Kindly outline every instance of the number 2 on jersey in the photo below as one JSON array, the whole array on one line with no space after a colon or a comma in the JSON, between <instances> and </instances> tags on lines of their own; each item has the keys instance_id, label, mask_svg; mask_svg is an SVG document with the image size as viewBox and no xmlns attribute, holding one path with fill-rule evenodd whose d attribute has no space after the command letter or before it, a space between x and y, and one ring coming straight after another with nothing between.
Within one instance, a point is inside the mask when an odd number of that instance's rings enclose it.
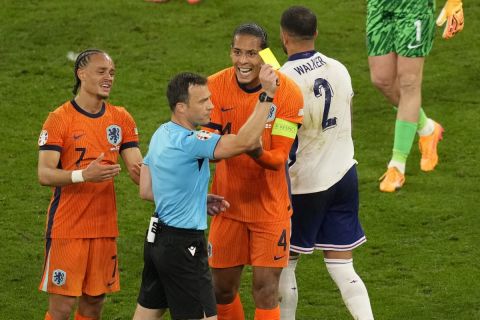
<instances>
[{"instance_id":1,"label":"number 2 on jersey","mask_svg":"<svg viewBox=\"0 0 480 320\"><path fill-rule=\"evenodd\" d=\"M333 91L328 81L322 78L317 78L314 83L313 89L316 98L322 97L322 88L325 95L325 99L324 110L322 120L322 127L323 131L335 127L337 122L337 117L328 118L328 114L330 110L331 100L333 96Z\"/></svg>"}]
</instances>

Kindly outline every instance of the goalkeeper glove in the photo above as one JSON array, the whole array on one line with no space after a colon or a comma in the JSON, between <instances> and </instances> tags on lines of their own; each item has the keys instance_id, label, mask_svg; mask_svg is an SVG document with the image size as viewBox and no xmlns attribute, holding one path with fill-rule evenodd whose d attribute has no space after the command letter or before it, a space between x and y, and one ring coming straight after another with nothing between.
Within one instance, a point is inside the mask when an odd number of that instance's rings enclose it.
<instances>
[{"instance_id":1,"label":"goalkeeper glove","mask_svg":"<svg viewBox=\"0 0 480 320\"><path fill-rule=\"evenodd\" d=\"M442 37L448 39L452 38L455 34L463 29L464 25L464 18L461 0L447 0L436 21L437 26L442 26L447 21Z\"/></svg>"}]
</instances>

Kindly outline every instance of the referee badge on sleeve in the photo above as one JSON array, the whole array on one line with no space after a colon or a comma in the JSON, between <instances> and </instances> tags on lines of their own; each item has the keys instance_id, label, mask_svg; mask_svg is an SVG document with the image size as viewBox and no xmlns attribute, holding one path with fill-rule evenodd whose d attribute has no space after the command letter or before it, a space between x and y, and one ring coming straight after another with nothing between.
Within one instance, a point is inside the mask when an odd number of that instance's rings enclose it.
<instances>
[{"instance_id":1,"label":"referee badge on sleeve","mask_svg":"<svg viewBox=\"0 0 480 320\"><path fill-rule=\"evenodd\" d=\"M209 132L204 130L200 130L196 132L196 138L200 140L207 140L211 138L212 136L213 135Z\"/></svg>"}]
</instances>

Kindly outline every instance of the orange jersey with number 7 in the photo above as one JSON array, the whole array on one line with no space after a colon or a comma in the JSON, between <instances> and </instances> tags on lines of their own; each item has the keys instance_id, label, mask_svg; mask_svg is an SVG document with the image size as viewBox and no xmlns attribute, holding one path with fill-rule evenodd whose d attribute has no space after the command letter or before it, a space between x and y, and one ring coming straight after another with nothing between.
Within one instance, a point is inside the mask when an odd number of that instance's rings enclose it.
<instances>
[{"instance_id":1,"label":"orange jersey with number 7","mask_svg":"<svg viewBox=\"0 0 480 320\"><path fill-rule=\"evenodd\" d=\"M292 212L290 204L287 166L288 152L295 139L297 127L302 122L303 108L303 97L300 90L295 83L282 73L276 72L279 79L279 86L276 92L267 123L262 138L262 142L265 155L256 160L245 154L217 162L212 188L213 193L224 196L230 203L230 208L221 215L232 219L245 222L278 221L288 218ZM211 99L214 106L211 116L210 130L218 130L221 134L229 133L236 134L252 113L262 91L261 87L250 90L241 87L237 81L234 68L230 67L209 77L208 85L211 92ZM282 156L280 169L276 170L267 169L269 165L262 162L262 158L278 158L278 154ZM286 151L275 154L276 148L280 148Z\"/></svg>"},{"instance_id":2,"label":"orange jersey with number 7","mask_svg":"<svg viewBox=\"0 0 480 320\"><path fill-rule=\"evenodd\" d=\"M50 114L44 124L38 142L40 150L52 150L60 153L59 168L66 170L73 170L84 169L104 152L103 164L116 164L120 152L126 148L138 146L138 134L135 122L131 116L124 108L105 103L99 113L91 114L82 109L72 100L65 103ZM53 195L48 209L46 227L46 238L85 238L118 237L116 202L113 179L98 183L88 182L72 184L53 188Z\"/></svg>"}]
</instances>

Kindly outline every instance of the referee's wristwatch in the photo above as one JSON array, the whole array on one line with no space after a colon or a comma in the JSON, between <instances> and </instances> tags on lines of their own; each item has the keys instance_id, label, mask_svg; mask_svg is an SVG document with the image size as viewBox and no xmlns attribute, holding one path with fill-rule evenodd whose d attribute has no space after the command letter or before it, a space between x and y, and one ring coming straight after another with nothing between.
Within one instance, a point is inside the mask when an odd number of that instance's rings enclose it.
<instances>
[{"instance_id":1,"label":"referee's wristwatch","mask_svg":"<svg viewBox=\"0 0 480 320\"><path fill-rule=\"evenodd\" d=\"M266 92L262 92L259 96L259 101L262 102L273 102L274 98L268 96Z\"/></svg>"}]
</instances>

